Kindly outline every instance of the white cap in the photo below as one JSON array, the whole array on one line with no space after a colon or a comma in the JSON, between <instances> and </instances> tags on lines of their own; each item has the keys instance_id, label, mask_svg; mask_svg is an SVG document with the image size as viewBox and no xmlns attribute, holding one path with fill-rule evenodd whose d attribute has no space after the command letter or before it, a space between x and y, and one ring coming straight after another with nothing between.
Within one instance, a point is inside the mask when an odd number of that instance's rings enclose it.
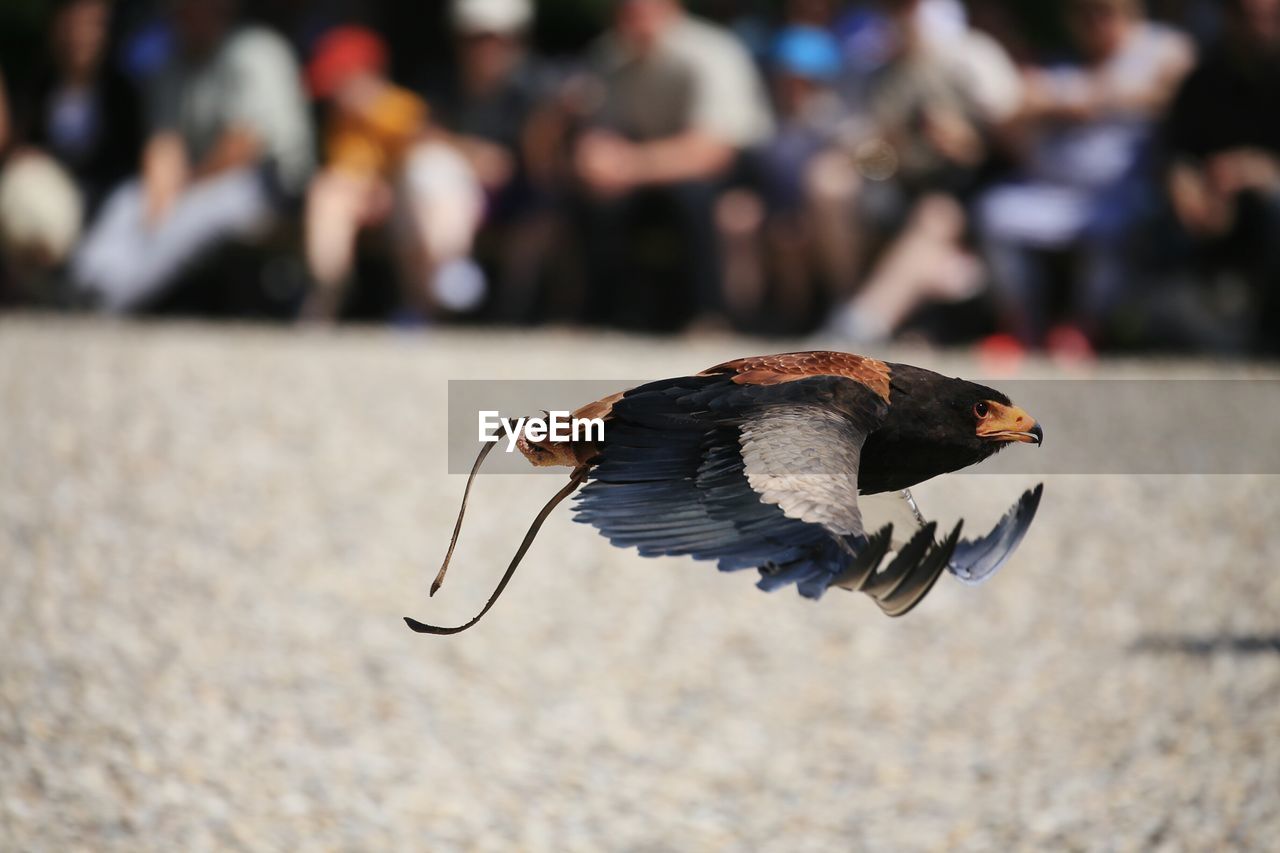
<instances>
[{"instance_id":1,"label":"white cap","mask_svg":"<svg viewBox=\"0 0 1280 853\"><path fill-rule=\"evenodd\" d=\"M531 23L533 15L531 0L453 0L452 13L454 28L460 32L505 34L514 33L524 29Z\"/></svg>"}]
</instances>

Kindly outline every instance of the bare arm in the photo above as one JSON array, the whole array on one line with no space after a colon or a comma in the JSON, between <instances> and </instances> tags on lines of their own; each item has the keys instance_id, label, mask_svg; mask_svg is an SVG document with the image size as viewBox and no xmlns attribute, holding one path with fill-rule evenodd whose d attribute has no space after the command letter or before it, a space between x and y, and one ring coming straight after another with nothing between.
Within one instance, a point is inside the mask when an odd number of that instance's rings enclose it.
<instances>
[{"instance_id":1,"label":"bare arm","mask_svg":"<svg viewBox=\"0 0 1280 853\"><path fill-rule=\"evenodd\" d=\"M442 135L460 152L470 165L480 183L490 191L500 189L510 181L515 173L516 163L511 154L502 146L489 140L476 136L446 133Z\"/></svg>"},{"instance_id":2,"label":"bare arm","mask_svg":"<svg viewBox=\"0 0 1280 853\"><path fill-rule=\"evenodd\" d=\"M1102 107L1113 110L1132 112L1150 116L1158 115L1170 104L1183 80L1195 66L1195 54L1191 45L1179 43L1178 47L1169 49L1159 73L1144 87L1111 87L1099 82L1097 98Z\"/></svg>"},{"instance_id":3,"label":"bare arm","mask_svg":"<svg viewBox=\"0 0 1280 853\"><path fill-rule=\"evenodd\" d=\"M563 163L562 152L566 150L570 132L571 119L563 105L553 103L539 108L534 111L522 132L521 147L529 177L536 184L543 187L550 187L563 177Z\"/></svg>"},{"instance_id":4,"label":"bare arm","mask_svg":"<svg viewBox=\"0 0 1280 853\"><path fill-rule=\"evenodd\" d=\"M261 158L262 148L260 140L254 132L242 126L235 126L225 131L207 155L194 167L193 180L199 180L215 176L224 172L255 164Z\"/></svg>"},{"instance_id":5,"label":"bare arm","mask_svg":"<svg viewBox=\"0 0 1280 853\"><path fill-rule=\"evenodd\" d=\"M691 130L672 137L636 145L636 158L638 162L636 184L670 184L686 181L710 179L716 177L728 168L733 160L735 149L730 145L703 131Z\"/></svg>"},{"instance_id":6,"label":"bare arm","mask_svg":"<svg viewBox=\"0 0 1280 853\"><path fill-rule=\"evenodd\" d=\"M1159 71L1138 84L1120 85L1124 82L1097 70L1085 71L1073 77L1058 77L1037 69L1024 72L1025 92L1025 118L1071 121L1089 121L1111 112L1126 112L1155 117L1169 104L1186 75L1193 69L1196 59L1194 49L1188 40L1179 37L1168 41L1159 59Z\"/></svg>"},{"instance_id":7,"label":"bare arm","mask_svg":"<svg viewBox=\"0 0 1280 853\"><path fill-rule=\"evenodd\" d=\"M733 160L734 147L700 131L688 131L675 136L653 142L646 142L636 147L636 158L640 162L635 183L679 183L683 181L702 181L716 177L729 167Z\"/></svg>"},{"instance_id":8,"label":"bare arm","mask_svg":"<svg viewBox=\"0 0 1280 853\"><path fill-rule=\"evenodd\" d=\"M603 194L621 193L636 187L670 184L715 178L731 164L735 151L733 147L702 131L692 130L665 139L639 143L633 142L610 132L599 131L586 135L579 143L575 158L578 175L589 187Z\"/></svg>"},{"instance_id":9,"label":"bare arm","mask_svg":"<svg viewBox=\"0 0 1280 853\"><path fill-rule=\"evenodd\" d=\"M1234 216L1234 206L1230 197L1217 192L1203 169L1185 160L1175 164L1171 170L1167 181L1170 198L1177 216L1183 227L1193 234L1210 236L1223 234L1230 229Z\"/></svg>"},{"instance_id":10,"label":"bare arm","mask_svg":"<svg viewBox=\"0 0 1280 853\"><path fill-rule=\"evenodd\" d=\"M147 221L154 226L165 217L189 180L189 164L185 145L177 132L163 131L151 137L144 148L142 160L142 177Z\"/></svg>"}]
</instances>

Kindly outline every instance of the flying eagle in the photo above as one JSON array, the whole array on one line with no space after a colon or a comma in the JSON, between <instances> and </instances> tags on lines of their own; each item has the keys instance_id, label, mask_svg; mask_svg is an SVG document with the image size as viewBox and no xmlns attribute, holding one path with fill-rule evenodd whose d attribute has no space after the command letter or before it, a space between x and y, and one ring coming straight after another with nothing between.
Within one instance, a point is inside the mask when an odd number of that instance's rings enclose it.
<instances>
[{"instance_id":1,"label":"flying eagle","mask_svg":"<svg viewBox=\"0 0 1280 853\"><path fill-rule=\"evenodd\" d=\"M975 540L960 539L961 522L944 535L922 516L908 488L933 477L978 463L1014 442L1042 444L1041 425L997 390L918 368L845 353L821 351L750 357L720 364L695 375L652 382L583 406L573 416L605 420L604 440L555 441L519 439L519 447L533 465L570 467L570 480L541 510L485 608L460 627L434 627L406 617L409 627L420 633L453 634L475 625L498 599L550 511L576 490L575 520L594 526L617 547L636 547L642 556L685 556L716 562L720 571L759 570L758 587L769 592L793 584L802 596L817 600L832 586L865 593L889 616L903 616L923 599L944 570L971 584L989 578L1007 559L1026 533L1040 503L1042 484L1026 492L989 533ZM493 444L485 444L472 468L449 549L431 590L433 595L441 584L459 534L472 480Z\"/></svg>"}]
</instances>

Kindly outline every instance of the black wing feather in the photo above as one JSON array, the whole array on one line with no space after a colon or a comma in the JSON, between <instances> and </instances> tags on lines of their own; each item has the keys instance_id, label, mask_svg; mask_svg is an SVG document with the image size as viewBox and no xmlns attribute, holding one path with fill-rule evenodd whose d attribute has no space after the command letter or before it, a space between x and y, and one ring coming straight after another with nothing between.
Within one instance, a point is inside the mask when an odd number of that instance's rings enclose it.
<instances>
[{"instance_id":1,"label":"black wing feather","mask_svg":"<svg viewBox=\"0 0 1280 853\"><path fill-rule=\"evenodd\" d=\"M973 585L981 583L989 578L1002 567L1023 539L1037 512L1043 492L1043 484L1039 484L1032 489L1025 492L1019 500L1000 520L988 534L976 540L967 540L960 542L947 569L963 582Z\"/></svg>"}]
</instances>

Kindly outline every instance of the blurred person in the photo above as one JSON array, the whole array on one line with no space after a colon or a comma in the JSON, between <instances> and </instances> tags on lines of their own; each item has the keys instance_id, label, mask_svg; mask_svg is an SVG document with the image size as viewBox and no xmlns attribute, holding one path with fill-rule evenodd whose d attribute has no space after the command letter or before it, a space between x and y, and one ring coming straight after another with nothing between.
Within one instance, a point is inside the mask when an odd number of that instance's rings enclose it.
<instances>
[{"instance_id":1,"label":"blurred person","mask_svg":"<svg viewBox=\"0 0 1280 853\"><path fill-rule=\"evenodd\" d=\"M684 246L679 255L687 265L686 285L697 319L718 322L723 315L719 247L713 211L716 198L738 164L741 153L767 140L774 129L763 85L746 49L731 33L687 14L676 0L616 0L614 24L593 49L592 66L604 89L589 127L574 144L573 169L579 188L580 213L590 270L589 312L595 320L627 322L623 300L640 295L628 292L626 261L633 224L640 210L660 210ZM654 302L660 295L645 293Z\"/></svg>"},{"instance_id":2,"label":"blurred person","mask_svg":"<svg viewBox=\"0 0 1280 853\"><path fill-rule=\"evenodd\" d=\"M16 158L0 174L0 251L9 295L22 301L32 297L47 301L56 295L42 287L46 282L43 277L63 263L70 254L80 236L84 213L84 198L68 173L52 159L41 155L24 155Z\"/></svg>"},{"instance_id":3,"label":"blurred person","mask_svg":"<svg viewBox=\"0 0 1280 853\"><path fill-rule=\"evenodd\" d=\"M1153 212L1150 145L1156 124L1195 58L1193 45L1183 33L1144 19L1139 0L1071 0L1068 6L1069 23L1080 61L1026 71L1027 103L1022 118L1025 145L1020 182L995 188L982 202L982 229L1008 328L1024 345L1086 350L1097 341L1109 316L1133 293L1137 236ZM1069 324L1051 328L1046 260L1051 253L1072 252L1081 269L1072 288Z\"/></svg>"},{"instance_id":4,"label":"blurred person","mask_svg":"<svg viewBox=\"0 0 1280 853\"><path fill-rule=\"evenodd\" d=\"M343 26L330 30L318 40L306 72L311 93L325 104L329 113L323 135L324 165L311 181L306 196L304 226L305 255L313 286L301 312L302 319L323 321L336 320L353 270L358 235L366 228L389 222L397 205L396 193L402 189L406 163L414 145L423 140L427 125L427 105L415 94L392 84L386 77L388 56L383 39L363 27ZM399 230L399 239L411 238L414 230L406 221Z\"/></svg>"},{"instance_id":5,"label":"blurred person","mask_svg":"<svg viewBox=\"0 0 1280 853\"><path fill-rule=\"evenodd\" d=\"M14 151L4 177L6 205L4 231L10 260L19 279L30 279L64 263L78 239L82 222L91 216L107 193L134 171L142 143L141 111L132 84L105 62L111 7L109 0L59 0L51 15L48 60L28 86L14 94ZM28 216L29 222L13 221Z\"/></svg>"},{"instance_id":6,"label":"blurred person","mask_svg":"<svg viewBox=\"0 0 1280 853\"><path fill-rule=\"evenodd\" d=\"M992 38L970 28L959 3L936 0L885 0L881 5L891 27L886 62L870 72L860 91L863 123L846 142L847 151L817 161L810 177L819 211L814 220L829 223L819 234L823 238L830 280L850 283L866 261L854 252L870 253L868 247L875 234L863 234L851 224L855 220L880 233L883 244L859 290L831 316L827 331L858 342L876 342L893 336L918 308L933 302L961 302L978 294L982 283L982 265L966 243L969 205L981 172L1022 104L1022 85L1012 61Z\"/></svg>"},{"instance_id":7,"label":"blurred person","mask_svg":"<svg viewBox=\"0 0 1280 853\"><path fill-rule=\"evenodd\" d=\"M1195 243L1201 265L1212 271L1231 270L1242 274L1250 287L1257 324L1251 336L1255 350L1280 354L1280 0L1229 0L1226 38L1185 81L1174 102L1167 121L1166 140L1172 160L1167 180L1171 200L1180 223Z\"/></svg>"},{"instance_id":8,"label":"blurred person","mask_svg":"<svg viewBox=\"0 0 1280 853\"><path fill-rule=\"evenodd\" d=\"M549 72L529 48L527 36L534 17L531 0L454 0L451 11L458 65L451 84L428 93L436 124L452 145L464 156L484 191L487 202L477 228L497 246L493 306L496 317L518 322L531 316L538 280L552 248L555 226L548 195L555 154L543 141L542 115L552 92Z\"/></svg>"},{"instance_id":9,"label":"blurred person","mask_svg":"<svg viewBox=\"0 0 1280 853\"><path fill-rule=\"evenodd\" d=\"M734 188L724 194L717 205L717 220L725 241L725 281L727 305L733 315L746 318L761 311L766 302L769 278L776 282L769 308L775 326L792 329L802 327L811 311L816 274L810 232L825 225L806 215L809 197L807 175L815 159L836 145L846 110L833 86L842 69L839 42L828 31L808 24L785 27L775 38L770 50L769 76L778 124L777 132L757 150L759 194L752 188ZM808 12L807 4L793 4Z\"/></svg>"},{"instance_id":10,"label":"blurred person","mask_svg":"<svg viewBox=\"0 0 1280 853\"><path fill-rule=\"evenodd\" d=\"M325 38L318 47L311 70L334 80L315 90L329 101L334 117L327 134L328 163L313 185L308 201L308 258L318 286L303 315L311 317L333 317L344 280L350 275L358 231L390 218L409 319L428 319L443 312L464 313L476 309L489 293L488 278L472 256L478 231L484 224L518 218L530 196L525 183L521 136L536 99L525 59L524 35L533 17L529 0L454 0L449 11L458 42L459 62L457 86L430 94L429 102L387 82L385 46L369 32L345 27ZM516 280L537 266L518 242L506 258L518 261L503 270Z\"/></svg>"},{"instance_id":11,"label":"blurred person","mask_svg":"<svg viewBox=\"0 0 1280 853\"><path fill-rule=\"evenodd\" d=\"M109 311L137 309L162 291L203 254L230 239L252 239L265 233L303 190L313 164L310 118L296 63L284 39L261 27L236 27L237 0L173 0L171 13L177 49L149 84L148 110L151 133L143 152L141 177L112 194L73 260L73 277Z\"/></svg>"}]
</instances>

